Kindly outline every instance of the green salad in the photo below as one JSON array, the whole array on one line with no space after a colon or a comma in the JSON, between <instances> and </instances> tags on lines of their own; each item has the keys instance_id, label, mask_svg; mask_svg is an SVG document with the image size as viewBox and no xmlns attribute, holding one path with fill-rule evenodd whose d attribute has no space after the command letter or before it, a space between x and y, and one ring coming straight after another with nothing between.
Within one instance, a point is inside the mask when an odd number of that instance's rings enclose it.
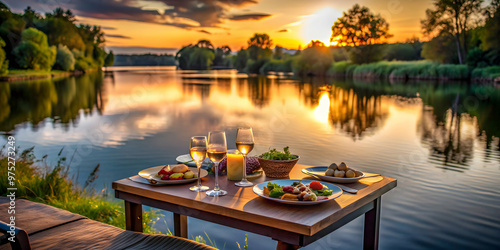
<instances>
[{"instance_id":1,"label":"green salad","mask_svg":"<svg viewBox=\"0 0 500 250\"><path fill-rule=\"evenodd\" d=\"M273 160L293 160L297 158L297 156L291 154L287 145L284 149L284 152L279 151L275 149L271 149L270 151L263 153L261 157L262 159Z\"/></svg>"}]
</instances>

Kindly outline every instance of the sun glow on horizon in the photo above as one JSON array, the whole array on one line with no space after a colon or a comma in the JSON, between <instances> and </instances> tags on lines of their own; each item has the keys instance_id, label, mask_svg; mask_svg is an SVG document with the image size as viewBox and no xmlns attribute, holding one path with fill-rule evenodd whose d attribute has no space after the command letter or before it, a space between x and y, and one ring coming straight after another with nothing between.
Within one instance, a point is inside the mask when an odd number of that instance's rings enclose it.
<instances>
[{"instance_id":1,"label":"sun glow on horizon","mask_svg":"<svg viewBox=\"0 0 500 250\"><path fill-rule=\"evenodd\" d=\"M330 44L330 38L332 34L331 28L336 20L343 14L341 12L329 7L320 9L311 15L307 16L302 27L302 37L304 40L304 45L309 43L312 40L318 40L324 43L326 46L339 44L335 41Z\"/></svg>"}]
</instances>

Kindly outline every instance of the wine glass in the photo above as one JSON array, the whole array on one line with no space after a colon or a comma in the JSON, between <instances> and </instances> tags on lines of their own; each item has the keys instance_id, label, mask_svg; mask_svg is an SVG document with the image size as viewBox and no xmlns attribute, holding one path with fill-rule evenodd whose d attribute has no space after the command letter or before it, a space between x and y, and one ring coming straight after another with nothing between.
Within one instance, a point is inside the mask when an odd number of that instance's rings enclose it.
<instances>
[{"instance_id":1,"label":"wine glass","mask_svg":"<svg viewBox=\"0 0 500 250\"><path fill-rule=\"evenodd\" d=\"M236 140L236 146L239 151L243 154L243 177L241 181L234 184L237 186L244 187L254 186L253 185L253 183L248 181L246 178L246 168L247 154L253 149L254 145L254 139L252 129L253 128L238 128Z\"/></svg>"},{"instance_id":2,"label":"wine glass","mask_svg":"<svg viewBox=\"0 0 500 250\"><path fill-rule=\"evenodd\" d=\"M207 140L206 136L195 136L190 138L190 153L191 157L194 161L195 162L198 169L198 181L196 186L190 187L190 190L193 191L199 192L200 191L205 191L209 189L209 187L201 185L201 177L200 179L201 171L201 165L205 158L206 158L207 150Z\"/></svg>"},{"instance_id":3,"label":"wine glass","mask_svg":"<svg viewBox=\"0 0 500 250\"><path fill-rule=\"evenodd\" d=\"M207 196L222 196L227 194L227 192L220 189L218 182L218 169L220 161L223 160L226 155L227 151L226 136L224 131L210 131L208 137L208 145L207 154L208 156L214 164L215 181L215 185L214 189L206 192Z\"/></svg>"}]
</instances>

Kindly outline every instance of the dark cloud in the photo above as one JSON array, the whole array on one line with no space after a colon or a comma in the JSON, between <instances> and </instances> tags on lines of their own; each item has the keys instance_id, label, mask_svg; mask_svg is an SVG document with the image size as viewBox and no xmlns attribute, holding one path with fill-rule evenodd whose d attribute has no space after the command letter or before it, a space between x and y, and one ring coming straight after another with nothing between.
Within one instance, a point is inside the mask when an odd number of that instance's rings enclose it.
<instances>
[{"instance_id":1,"label":"dark cloud","mask_svg":"<svg viewBox=\"0 0 500 250\"><path fill-rule=\"evenodd\" d=\"M52 1L50 0L23 0L23 6L38 6L37 10L43 12L50 12L57 7L61 7L67 9L71 9L73 13L79 16L100 19L127 20L162 24L187 29L199 30L199 28L216 27L221 28L220 25L226 20L258 20L269 16L269 14L254 14L231 16L229 14L230 10L234 8L242 8L246 6L258 3L259 0L118 0L87 0L83 1L61 0ZM143 8L143 6L147 6L152 2L160 2L166 5L164 10L160 11ZM18 3L20 1L14 0L8 0L6 1Z\"/></svg>"},{"instance_id":2,"label":"dark cloud","mask_svg":"<svg viewBox=\"0 0 500 250\"><path fill-rule=\"evenodd\" d=\"M105 34L106 37L119 38L125 39L129 39L132 37L122 35L114 34Z\"/></svg>"},{"instance_id":3,"label":"dark cloud","mask_svg":"<svg viewBox=\"0 0 500 250\"><path fill-rule=\"evenodd\" d=\"M260 20L272 16L269 14L259 13L256 13L252 14L247 14L239 15L235 15L229 18L231 20L238 21L255 20Z\"/></svg>"},{"instance_id":4,"label":"dark cloud","mask_svg":"<svg viewBox=\"0 0 500 250\"><path fill-rule=\"evenodd\" d=\"M211 35L212 33L205 30L198 30L198 32L207 34Z\"/></svg>"},{"instance_id":5,"label":"dark cloud","mask_svg":"<svg viewBox=\"0 0 500 250\"><path fill-rule=\"evenodd\" d=\"M287 29L282 29L277 32L281 33L285 33L290 31Z\"/></svg>"}]
</instances>

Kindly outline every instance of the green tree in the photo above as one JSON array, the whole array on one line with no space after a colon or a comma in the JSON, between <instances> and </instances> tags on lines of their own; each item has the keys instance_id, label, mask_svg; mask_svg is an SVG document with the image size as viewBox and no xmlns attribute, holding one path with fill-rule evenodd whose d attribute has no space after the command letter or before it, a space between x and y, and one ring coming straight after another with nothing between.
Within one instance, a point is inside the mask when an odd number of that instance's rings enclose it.
<instances>
[{"instance_id":1,"label":"green tree","mask_svg":"<svg viewBox=\"0 0 500 250\"><path fill-rule=\"evenodd\" d=\"M473 26L472 22L475 21L473 18L475 14L479 14L481 11L481 5L484 0L438 0L434 2L434 9L426 9L426 19L421 20L422 29L424 34L429 36L450 35L454 37L459 63L463 65L466 61L465 57L468 51L467 44L467 33Z\"/></svg>"},{"instance_id":2,"label":"green tree","mask_svg":"<svg viewBox=\"0 0 500 250\"><path fill-rule=\"evenodd\" d=\"M40 19L42 19L41 15L34 10L29 6L26 6L28 7L24 10L23 17L23 18L26 24L26 28L27 28L31 27L36 28L36 23L40 21Z\"/></svg>"},{"instance_id":3,"label":"green tree","mask_svg":"<svg viewBox=\"0 0 500 250\"><path fill-rule=\"evenodd\" d=\"M209 49L208 48L195 46L192 51L192 52L189 56L189 69L202 70L208 69L212 65L214 58L214 52Z\"/></svg>"},{"instance_id":4,"label":"green tree","mask_svg":"<svg viewBox=\"0 0 500 250\"><path fill-rule=\"evenodd\" d=\"M75 59L72 52L71 52L67 46L63 45L60 44L57 49L56 61L54 67L56 69L60 69L66 71L73 71L75 68Z\"/></svg>"},{"instance_id":5,"label":"green tree","mask_svg":"<svg viewBox=\"0 0 500 250\"><path fill-rule=\"evenodd\" d=\"M298 56L295 67L295 72L300 75L324 75L333 62L333 57L328 47L324 46L324 43L317 41L311 41L307 48Z\"/></svg>"},{"instance_id":6,"label":"green tree","mask_svg":"<svg viewBox=\"0 0 500 250\"><path fill-rule=\"evenodd\" d=\"M55 62L56 56L56 50L55 46L48 47L47 36L42 32L34 28L28 28L22 32L22 39L20 44L14 49L13 54L15 55L17 63L21 68L29 69L42 70L50 70Z\"/></svg>"},{"instance_id":7,"label":"green tree","mask_svg":"<svg viewBox=\"0 0 500 250\"><path fill-rule=\"evenodd\" d=\"M257 60L263 58L269 58L272 56L272 52L271 47L273 43L269 35L265 33L256 33L247 41L248 45L247 51L248 49L249 58L253 60Z\"/></svg>"},{"instance_id":8,"label":"green tree","mask_svg":"<svg viewBox=\"0 0 500 250\"><path fill-rule=\"evenodd\" d=\"M384 18L381 17L380 14L376 15L370 12L370 10L366 7L355 4L351 9L346 12L343 12L343 16L337 19L332 27L331 41L337 41L340 46L354 46L374 44L378 43L383 39L393 37L389 32L389 25Z\"/></svg>"},{"instance_id":9,"label":"green tree","mask_svg":"<svg viewBox=\"0 0 500 250\"><path fill-rule=\"evenodd\" d=\"M236 69L240 70L241 72L244 68L245 69L247 62L249 58L248 52L242 47L237 53L233 63Z\"/></svg>"},{"instance_id":10,"label":"green tree","mask_svg":"<svg viewBox=\"0 0 500 250\"><path fill-rule=\"evenodd\" d=\"M5 42L0 37L0 75L4 75L8 73L8 66L9 62L6 58L6 54L3 48L5 46Z\"/></svg>"},{"instance_id":11,"label":"green tree","mask_svg":"<svg viewBox=\"0 0 500 250\"><path fill-rule=\"evenodd\" d=\"M349 46L353 47L349 51L349 57L353 63L368 63L381 60L383 51L382 52L383 47L373 45L381 42L385 39L392 37L392 34L389 33L389 25L384 18L381 17L380 14L375 15L366 7L355 4L351 9L343 13L343 16L337 19L332 27L331 41L337 41L339 46Z\"/></svg>"},{"instance_id":12,"label":"green tree","mask_svg":"<svg viewBox=\"0 0 500 250\"><path fill-rule=\"evenodd\" d=\"M484 28L482 39L482 48L486 51L486 55L490 60L492 64L500 64L500 36L497 34L500 34L500 0L494 0L489 8L490 11L485 23Z\"/></svg>"},{"instance_id":13,"label":"green tree","mask_svg":"<svg viewBox=\"0 0 500 250\"><path fill-rule=\"evenodd\" d=\"M280 60L283 59L284 56L283 47L282 47L278 45L276 45L274 49L274 53L273 58L276 59Z\"/></svg>"},{"instance_id":14,"label":"green tree","mask_svg":"<svg viewBox=\"0 0 500 250\"><path fill-rule=\"evenodd\" d=\"M19 67L16 63L15 57L12 52L14 48L18 46L21 40L21 32L25 29L26 23L21 15L16 14L11 12L9 8L4 4L0 2L0 37L4 40L5 44L4 50L8 59L10 63L10 67Z\"/></svg>"},{"instance_id":15,"label":"green tree","mask_svg":"<svg viewBox=\"0 0 500 250\"><path fill-rule=\"evenodd\" d=\"M213 61L213 65L216 66L222 66L227 67L231 65L231 61L229 60L227 60L231 54L231 50L229 46L225 45L226 46L218 47L215 50L215 57Z\"/></svg>"},{"instance_id":16,"label":"green tree","mask_svg":"<svg viewBox=\"0 0 500 250\"><path fill-rule=\"evenodd\" d=\"M106 67L113 66L115 59L113 52L114 51L110 51L107 55L104 61L104 66Z\"/></svg>"},{"instance_id":17,"label":"green tree","mask_svg":"<svg viewBox=\"0 0 500 250\"><path fill-rule=\"evenodd\" d=\"M458 63L456 44L453 37L450 35L442 35L433 38L433 39L423 44L422 49L421 56L426 59L441 63L451 64L452 63Z\"/></svg>"}]
</instances>

